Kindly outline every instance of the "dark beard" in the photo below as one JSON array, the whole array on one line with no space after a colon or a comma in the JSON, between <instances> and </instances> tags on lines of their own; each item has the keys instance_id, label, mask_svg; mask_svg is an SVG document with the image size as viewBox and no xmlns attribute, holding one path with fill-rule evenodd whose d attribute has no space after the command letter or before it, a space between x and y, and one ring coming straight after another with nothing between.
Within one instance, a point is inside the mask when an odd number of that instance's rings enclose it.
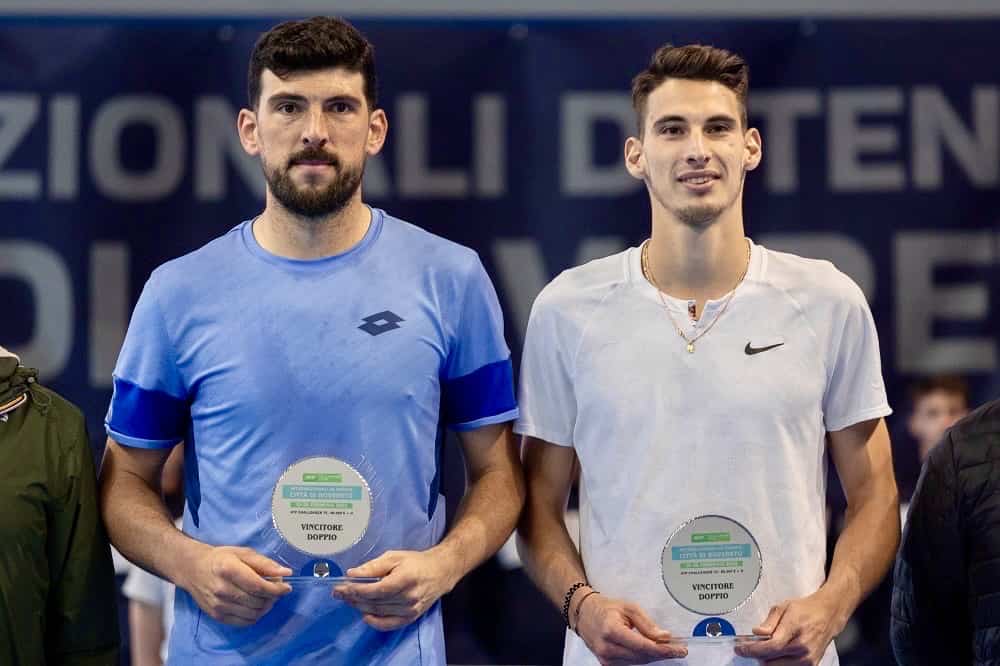
<instances>
[{"instance_id":1,"label":"dark beard","mask_svg":"<svg viewBox=\"0 0 1000 666\"><path fill-rule=\"evenodd\" d=\"M270 170L264 167L265 177L271 193L282 206L294 214L308 218L321 218L338 212L344 208L358 190L362 182L364 167L364 162L360 168L346 168L337 157L326 154L320 149L303 151L291 157L286 168ZM337 172L334 180L325 188L304 190L295 185L290 176L290 169L297 162L306 160L328 160Z\"/></svg>"}]
</instances>

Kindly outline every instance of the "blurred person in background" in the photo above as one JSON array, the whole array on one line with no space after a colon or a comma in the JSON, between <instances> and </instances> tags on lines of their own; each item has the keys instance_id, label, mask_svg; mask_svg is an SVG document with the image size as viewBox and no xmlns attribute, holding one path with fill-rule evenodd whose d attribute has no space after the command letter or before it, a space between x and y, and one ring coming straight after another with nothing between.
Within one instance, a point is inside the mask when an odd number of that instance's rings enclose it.
<instances>
[{"instance_id":1,"label":"blurred person in background","mask_svg":"<svg viewBox=\"0 0 1000 666\"><path fill-rule=\"evenodd\" d=\"M894 570L890 634L894 654L900 666L984 666L1000 664L1000 488L1000 401L992 401L973 411L948 429L940 442L930 450L915 491Z\"/></svg>"},{"instance_id":2,"label":"blurred person in background","mask_svg":"<svg viewBox=\"0 0 1000 666\"><path fill-rule=\"evenodd\" d=\"M941 441L945 431L957 421L967 415L970 409L970 394L967 382L959 376L951 375L936 375L919 380L912 387L910 393L912 410L907 421L907 430L916 442L919 461L922 465L928 457L932 448Z\"/></svg>"},{"instance_id":3,"label":"blurred person in background","mask_svg":"<svg viewBox=\"0 0 1000 666\"><path fill-rule=\"evenodd\" d=\"M686 664L837 664L833 641L857 605L888 571L899 537L898 509L889 438L883 419L890 411L882 378L877 332L861 288L830 263L767 250L745 237L742 208L744 178L762 159L760 132L747 124L748 69L742 57L710 46L664 46L655 53L648 68L634 79L632 94L639 132L625 144L626 168L646 185L652 212L652 235L642 246L565 271L541 291L530 314L520 377L521 416L515 430L525 436L524 461L528 495L518 533L525 567L550 599L562 608L567 628L564 664L639 663L686 656ZM660 559L672 532L705 513L728 516L753 533L765 564L759 589L733 613L731 621L767 640L726 645L682 644L672 639L692 636L707 619L670 599ZM849 500L847 522L826 575L825 485L828 450ZM573 545L562 519L576 464L580 464L580 550Z\"/></svg>"},{"instance_id":4,"label":"blurred person in background","mask_svg":"<svg viewBox=\"0 0 1000 666\"><path fill-rule=\"evenodd\" d=\"M21 366L17 357L0 346L0 556L0 663L11 666L68 665L112 666L118 662L119 642L114 577L110 547L99 515L93 458L82 413L72 404L37 382L37 371Z\"/></svg>"},{"instance_id":5,"label":"blurred person in background","mask_svg":"<svg viewBox=\"0 0 1000 666\"><path fill-rule=\"evenodd\" d=\"M385 112L377 106L374 48L353 26L339 19L318 17L280 24L261 36L253 50L248 77L248 107L240 111L236 127L245 152L260 158L267 186L265 211L207 245L154 271L137 302L114 373L114 391L106 422L109 439L101 472L101 501L111 538L124 556L178 586L169 650L170 663L443 664L445 655L439 598L508 539L523 503L523 480L510 423L518 413L499 302L477 254L364 204L361 188L366 160L381 151L389 127ZM382 578L379 582L296 589L277 578L294 572L267 555L276 475L302 459L319 455L364 462L378 479L385 522L365 526L379 538L371 559L343 572L350 576ZM438 435L444 425L459 433L470 484L448 534L439 500ZM185 515L183 532L176 529L160 495L161 470L172 446L185 441Z\"/></svg>"}]
</instances>

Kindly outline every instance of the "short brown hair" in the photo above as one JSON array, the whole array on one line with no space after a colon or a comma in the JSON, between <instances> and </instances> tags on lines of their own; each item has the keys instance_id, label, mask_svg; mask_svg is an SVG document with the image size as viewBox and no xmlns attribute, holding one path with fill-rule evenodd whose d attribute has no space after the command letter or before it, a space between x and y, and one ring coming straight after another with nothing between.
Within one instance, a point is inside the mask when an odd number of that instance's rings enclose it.
<instances>
[{"instance_id":1,"label":"short brown hair","mask_svg":"<svg viewBox=\"0 0 1000 666\"><path fill-rule=\"evenodd\" d=\"M967 382L962 377L955 375L932 375L918 380L910 386L910 399L914 406L925 396L938 391L945 393L959 396L967 408L970 403L970 390Z\"/></svg>"},{"instance_id":2,"label":"short brown hair","mask_svg":"<svg viewBox=\"0 0 1000 666\"><path fill-rule=\"evenodd\" d=\"M313 17L308 19L284 22L275 26L260 36L255 45L250 60L248 75L248 101L251 109L257 108L261 91L261 77L263 70L268 69L281 79L295 71L305 71L341 67L353 72L360 72L364 79L364 94L370 110L376 108L377 98L374 47L353 25L339 18L323 17Z\"/></svg>"},{"instance_id":3,"label":"short brown hair","mask_svg":"<svg viewBox=\"0 0 1000 666\"><path fill-rule=\"evenodd\" d=\"M649 95L668 78L710 81L719 82L734 92L740 104L742 126L747 128L747 102L749 87L749 67L741 56L726 50L707 45L695 44L680 46L666 44L658 49L653 55L647 68L638 74L632 81L632 103L637 116L638 132L642 137L647 102Z\"/></svg>"}]
</instances>

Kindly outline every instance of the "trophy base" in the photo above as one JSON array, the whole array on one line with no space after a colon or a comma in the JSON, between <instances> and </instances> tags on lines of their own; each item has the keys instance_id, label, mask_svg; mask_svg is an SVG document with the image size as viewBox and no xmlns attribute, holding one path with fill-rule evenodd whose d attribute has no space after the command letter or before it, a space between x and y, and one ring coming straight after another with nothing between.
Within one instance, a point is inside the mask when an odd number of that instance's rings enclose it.
<instances>
[{"instance_id":1,"label":"trophy base","mask_svg":"<svg viewBox=\"0 0 1000 666\"><path fill-rule=\"evenodd\" d=\"M761 641L770 639L770 636L763 635L754 635L700 636L684 637L680 636L671 638L667 643L669 644L688 645L735 645L740 643Z\"/></svg>"},{"instance_id":2,"label":"trophy base","mask_svg":"<svg viewBox=\"0 0 1000 666\"><path fill-rule=\"evenodd\" d=\"M320 585L333 585L343 583L373 583L378 582L383 579L379 577L325 576L269 576L264 579L274 582L285 582L293 587Z\"/></svg>"}]
</instances>

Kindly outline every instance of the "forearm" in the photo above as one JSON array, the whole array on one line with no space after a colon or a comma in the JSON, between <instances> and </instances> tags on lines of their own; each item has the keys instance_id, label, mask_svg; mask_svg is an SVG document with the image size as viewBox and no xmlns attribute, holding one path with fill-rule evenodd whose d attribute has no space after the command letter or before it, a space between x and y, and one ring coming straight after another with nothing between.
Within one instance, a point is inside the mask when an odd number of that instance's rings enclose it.
<instances>
[{"instance_id":1,"label":"forearm","mask_svg":"<svg viewBox=\"0 0 1000 666\"><path fill-rule=\"evenodd\" d=\"M125 470L119 470L112 473L102 470L102 482L100 490L101 507L109 537L114 545L127 559L160 576L183 587L184 562L191 562L195 552L208 546L185 535L177 529L160 495L141 478Z\"/></svg>"},{"instance_id":2,"label":"forearm","mask_svg":"<svg viewBox=\"0 0 1000 666\"><path fill-rule=\"evenodd\" d=\"M898 547L900 533L898 496L894 482L887 483L876 493L872 493L854 506L849 505L845 520L845 527L837 542L828 578L820 590L838 605L838 621L842 626L861 602L881 581L891 566Z\"/></svg>"},{"instance_id":3,"label":"forearm","mask_svg":"<svg viewBox=\"0 0 1000 666\"><path fill-rule=\"evenodd\" d=\"M518 526L518 550L526 571L531 579L556 607L561 609L567 592L575 583L588 580L581 556L567 529L562 512L555 513L548 506L534 506L529 502ZM574 595L575 602L581 595Z\"/></svg>"},{"instance_id":4,"label":"forearm","mask_svg":"<svg viewBox=\"0 0 1000 666\"><path fill-rule=\"evenodd\" d=\"M495 468L485 472L471 483L459 507L452 527L444 539L430 550L450 561L453 574L452 586L461 578L497 551L513 531L524 502L524 484L519 465L513 464Z\"/></svg>"}]
</instances>

